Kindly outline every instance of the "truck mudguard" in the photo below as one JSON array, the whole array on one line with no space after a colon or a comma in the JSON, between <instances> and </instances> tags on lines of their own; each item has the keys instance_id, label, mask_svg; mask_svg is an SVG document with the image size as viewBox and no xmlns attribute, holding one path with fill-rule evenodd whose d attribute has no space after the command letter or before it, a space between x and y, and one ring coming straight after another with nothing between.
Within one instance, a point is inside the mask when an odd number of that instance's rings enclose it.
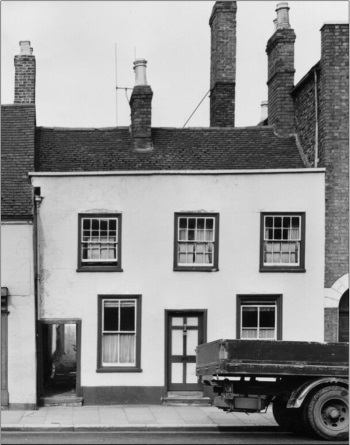
<instances>
[{"instance_id":1,"label":"truck mudguard","mask_svg":"<svg viewBox=\"0 0 350 445\"><path fill-rule=\"evenodd\" d=\"M344 386L344 388L348 388L348 380L346 379L335 377L326 377L315 380L303 383L300 387L293 391L287 403L287 408L300 408L307 395L315 388L332 384L337 384L340 386Z\"/></svg>"}]
</instances>

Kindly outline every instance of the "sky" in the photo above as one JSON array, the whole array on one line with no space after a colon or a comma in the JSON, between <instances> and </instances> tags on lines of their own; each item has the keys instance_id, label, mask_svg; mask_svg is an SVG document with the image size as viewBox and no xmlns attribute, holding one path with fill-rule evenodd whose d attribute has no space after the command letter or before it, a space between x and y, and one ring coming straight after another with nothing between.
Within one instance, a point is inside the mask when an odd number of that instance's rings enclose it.
<instances>
[{"instance_id":1,"label":"sky","mask_svg":"<svg viewBox=\"0 0 350 445\"><path fill-rule=\"evenodd\" d=\"M118 1L28 1L2 0L1 5L1 104L11 104L14 100L14 56L19 53L19 40L30 40L36 60L36 103L37 125L48 127L89 127L98 128L130 125L130 108L128 102L132 90L124 90L134 86L133 60L143 57L147 60L147 80L153 91L152 127L182 127L209 90L210 74L210 35L209 18L215 1ZM267 66L266 43L273 33L277 1L258 1L245 0L237 2L236 110L236 127L257 125L261 116L261 102L267 99ZM295 85L320 58L321 44L320 30L324 22L349 22L349 4L347 0L335 1L299 1L288 1L290 23L296 34L295 53ZM208 95L185 127L209 127L209 100Z\"/></svg>"}]
</instances>

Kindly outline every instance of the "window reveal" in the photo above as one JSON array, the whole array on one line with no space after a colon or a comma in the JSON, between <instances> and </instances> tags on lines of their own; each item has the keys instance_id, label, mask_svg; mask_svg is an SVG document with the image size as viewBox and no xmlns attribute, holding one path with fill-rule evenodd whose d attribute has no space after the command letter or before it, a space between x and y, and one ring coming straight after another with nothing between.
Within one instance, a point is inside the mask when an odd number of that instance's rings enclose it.
<instances>
[{"instance_id":1,"label":"window reveal","mask_svg":"<svg viewBox=\"0 0 350 445\"><path fill-rule=\"evenodd\" d=\"M102 366L130 366L135 365L136 361L136 300L121 300L115 299L111 300L103 299L102 324Z\"/></svg>"},{"instance_id":2,"label":"window reveal","mask_svg":"<svg viewBox=\"0 0 350 445\"><path fill-rule=\"evenodd\" d=\"M177 255L178 265L183 265L210 266L214 265L214 254L215 232L215 217L178 217L178 250Z\"/></svg>"},{"instance_id":3,"label":"window reveal","mask_svg":"<svg viewBox=\"0 0 350 445\"><path fill-rule=\"evenodd\" d=\"M299 216L286 215L280 216L274 216L264 216L264 241L263 262L264 266L275 265L281 265L296 266L300 265L300 254L301 232L301 217Z\"/></svg>"}]
</instances>

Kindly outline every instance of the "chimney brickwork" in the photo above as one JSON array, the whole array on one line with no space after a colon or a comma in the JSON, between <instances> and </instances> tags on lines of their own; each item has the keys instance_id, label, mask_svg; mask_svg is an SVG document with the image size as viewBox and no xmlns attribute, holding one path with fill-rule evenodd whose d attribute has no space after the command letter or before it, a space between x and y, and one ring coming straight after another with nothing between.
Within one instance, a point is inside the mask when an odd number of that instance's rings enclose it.
<instances>
[{"instance_id":1,"label":"chimney brickwork","mask_svg":"<svg viewBox=\"0 0 350 445\"><path fill-rule=\"evenodd\" d=\"M343 275L349 272L349 24L329 24L325 23L321 30L321 50L319 92L319 167L326 167L326 258L325 285L328 289Z\"/></svg>"},{"instance_id":2,"label":"chimney brickwork","mask_svg":"<svg viewBox=\"0 0 350 445\"><path fill-rule=\"evenodd\" d=\"M236 16L237 6L235 1L217 1L214 6L209 22L211 29L211 61L210 84L211 91L210 98L210 127L233 127L235 123L235 93L236 71Z\"/></svg>"},{"instance_id":3,"label":"chimney brickwork","mask_svg":"<svg viewBox=\"0 0 350 445\"><path fill-rule=\"evenodd\" d=\"M15 91L14 104L35 104L35 94L36 72L36 67L35 56L32 55L32 49L29 41L20 41L20 54L15 56L14 60L15 70Z\"/></svg>"},{"instance_id":4,"label":"chimney brickwork","mask_svg":"<svg viewBox=\"0 0 350 445\"><path fill-rule=\"evenodd\" d=\"M135 84L130 101L131 113L131 130L133 146L134 149L140 151L152 149L151 127L152 107L152 101L153 93L151 87L147 85L146 74L146 68L147 62L143 59L139 59L134 62L135 78Z\"/></svg>"},{"instance_id":5,"label":"chimney brickwork","mask_svg":"<svg viewBox=\"0 0 350 445\"><path fill-rule=\"evenodd\" d=\"M294 119L294 103L291 94L294 84L294 45L296 37L294 30L290 28L288 16L288 7L286 3L277 4L277 13L276 30L267 43L266 51L268 56L268 115L269 125L274 125L278 133L282 135L287 135L295 132Z\"/></svg>"}]
</instances>

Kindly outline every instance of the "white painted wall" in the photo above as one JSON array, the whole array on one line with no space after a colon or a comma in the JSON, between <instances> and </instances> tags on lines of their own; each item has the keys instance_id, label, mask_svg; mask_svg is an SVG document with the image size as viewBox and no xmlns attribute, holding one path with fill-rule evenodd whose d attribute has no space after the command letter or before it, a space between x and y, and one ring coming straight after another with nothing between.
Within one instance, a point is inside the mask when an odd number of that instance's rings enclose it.
<instances>
[{"instance_id":1,"label":"white painted wall","mask_svg":"<svg viewBox=\"0 0 350 445\"><path fill-rule=\"evenodd\" d=\"M164 385L164 309L208 309L208 341L220 338L236 338L236 294L283 294L283 340L302 340L323 341L324 203L324 172L299 174L176 175L128 176L33 177L33 185L40 188L43 199L40 210L41 264L41 318L82 318L82 386L138 385ZM97 337L97 294L142 294L142 352L141 361L142 373L125 373L106 374L96 373ZM260 215L261 211L306 212L306 273L259 273ZM197 272L173 272L174 212L198 210L220 213L220 226L219 271L211 273ZM78 212L99 209L122 212L122 266L124 271L119 273L77 273L77 246Z\"/></svg>"},{"instance_id":2,"label":"white painted wall","mask_svg":"<svg viewBox=\"0 0 350 445\"><path fill-rule=\"evenodd\" d=\"M33 270L33 225L29 223L10 223L2 222L1 227L1 285L8 288L9 293L8 302L8 380L9 404L36 404L36 373L35 338L35 316Z\"/></svg>"}]
</instances>

